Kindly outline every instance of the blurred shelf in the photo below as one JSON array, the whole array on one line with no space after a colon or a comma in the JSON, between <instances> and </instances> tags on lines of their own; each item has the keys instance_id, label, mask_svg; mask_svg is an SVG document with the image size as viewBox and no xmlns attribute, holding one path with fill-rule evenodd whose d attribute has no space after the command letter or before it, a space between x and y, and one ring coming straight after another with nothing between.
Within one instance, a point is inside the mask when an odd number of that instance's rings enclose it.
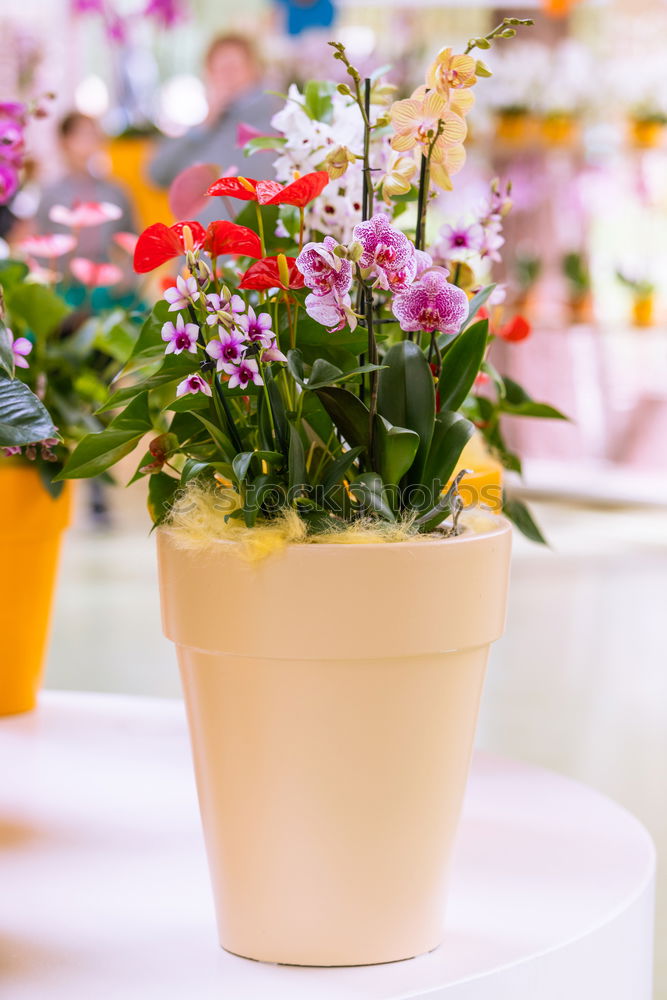
<instances>
[{"instance_id":1,"label":"blurred shelf","mask_svg":"<svg viewBox=\"0 0 667 1000\"><path fill-rule=\"evenodd\" d=\"M526 458L523 463L524 471L523 479L512 481L516 492L526 496L554 498L614 506L623 505L650 507L654 506L667 507L667 471L655 471L617 464L602 460L585 459L557 460Z\"/></svg>"}]
</instances>

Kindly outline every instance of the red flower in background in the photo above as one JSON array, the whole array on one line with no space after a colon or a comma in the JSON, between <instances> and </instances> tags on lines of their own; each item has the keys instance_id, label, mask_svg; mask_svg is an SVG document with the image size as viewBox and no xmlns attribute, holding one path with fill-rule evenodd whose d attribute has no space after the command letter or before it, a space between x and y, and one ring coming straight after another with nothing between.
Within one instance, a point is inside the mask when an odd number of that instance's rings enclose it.
<instances>
[{"instance_id":1,"label":"red flower in background","mask_svg":"<svg viewBox=\"0 0 667 1000\"><path fill-rule=\"evenodd\" d=\"M266 290L271 288L296 289L304 287L304 278L297 268L294 257L285 257L288 280L288 285L284 282L283 277L285 270L281 273L277 257L266 257L253 264L244 274L238 287L247 290Z\"/></svg>"},{"instance_id":2,"label":"red flower in background","mask_svg":"<svg viewBox=\"0 0 667 1000\"><path fill-rule=\"evenodd\" d=\"M256 180L251 178L221 177L210 186L207 193L214 196L229 196L249 201L255 201L262 205L288 204L296 207L303 208L319 195L330 180L327 171L317 171L305 175L286 185L270 180Z\"/></svg>"},{"instance_id":3,"label":"red flower in background","mask_svg":"<svg viewBox=\"0 0 667 1000\"><path fill-rule=\"evenodd\" d=\"M528 338L532 332L532 326L524 317L517 315L511 320L497 331L497 336L508 342L519 342Z\"/></svg>"},{"instance_id":4,"label":"red flower in background","mask_svg":"<svg viewBox=\"0 0 667 1000\"><path fill-rule=\"evenodd\" d=\"M137 273L148 273L167 261L184 254L187 249L183 232L185 226L189 227L193 249L202 249L214 256L229 254L257 257L261 256L261 244L258 236L251 229L226 221L213 221L206 230L196 221L180 222L170 227L160 222L148 227L138 238L134 252L134 268Z\"/></svg>"}]
</instances>

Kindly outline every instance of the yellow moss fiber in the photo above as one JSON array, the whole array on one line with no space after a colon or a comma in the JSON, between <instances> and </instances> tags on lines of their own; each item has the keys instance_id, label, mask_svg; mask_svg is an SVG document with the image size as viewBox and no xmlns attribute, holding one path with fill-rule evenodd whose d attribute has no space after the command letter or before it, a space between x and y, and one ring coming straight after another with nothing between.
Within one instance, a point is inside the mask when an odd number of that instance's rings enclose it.
<instances>
[{"instance_id":1,"label":"yellow moss fiber","mask_svg":"<svg viewBox=\"0 0 667 1000\"><path fill-rule=\"evenodd\" d=\"M234 490L201 485L193 481L178 494L165 527L179 547L197 551L207 550L213 541L227 540L239 543L243 556L254 563L282 550L286 545L299 543L320 544L362 544L405 541L415 535L414 516L392 524L365 517L349 524L332 521L332 531L309 535L306 524L294 509L286 509L271 522L258 522L255 527L248 528L240 520L225 518L240 506L240 499Z\"/></svg>"}]
</instances>

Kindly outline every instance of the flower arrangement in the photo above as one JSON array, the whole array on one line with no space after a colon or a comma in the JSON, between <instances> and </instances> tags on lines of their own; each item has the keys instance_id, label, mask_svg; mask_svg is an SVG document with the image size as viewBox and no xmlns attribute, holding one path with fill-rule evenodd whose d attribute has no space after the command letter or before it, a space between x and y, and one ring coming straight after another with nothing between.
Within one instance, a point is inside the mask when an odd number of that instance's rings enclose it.
<instances>
[{"instance_id":1,"label":"flower arrangement","mask_svg":"<svg viewBox=\"0 0 667 1000\"><path fill-rule=\"evenodd\" d=\"M152 435L134 478L148 477L150 510L156 524L168 518L176 503L181 515L197 490L213 496L221 525L251 528L296 516L310 539L359 522L403 526L408 533L433 532L449 517L454 532L461 504L454 472L465 444L477 430L507 468L520 470L520 461L504 444L501 422L503 414L562 418L554 408L533 401L521 387L498 374L487 356L493 337L480 311L493 295L494 285L478 286L470 265L459 257L453 232L429 253L425 245L427 211L435 191L449 190L465 159L466 115L472 106L474 84L489 72L473 51L515 34L520 19L508 18L484 38L472 39L463 54L444 48L430 67L424 84L407 99L391 102L391 90L380 81L363 80L340 43L331 43L350 84L313 83L289 94L286 107L274 121L284 132L278 139L251 139L249 151L276 144L278 180L221 176L207 194L246 203L235 222L153 224L139 236L134 255L135 270L143 274L177 258L185 264L145 323L123 372L123 380L104 403L104 412L116 412L105 430L85 436L69 458L61 476L75 478L102 473ZM479 255L486 240L488 255L498 253L501 217L509 208L508 194L495 184L480 230L466 233ZM522 504L507 500L505 510L534 538L542 537Z\"/></svg>"},{"instance_id":2,"label":"flower arrangement","mask_svg":"<svg viewBox=\"0 0 667 1000\"><path fill-rule=\"evenodd\" d=\"M73 207L53 206L53 219L69 227L71 232L26 238L20 246L24 258L0 260L0 455L33 462L48 490L56 496L64 484L54 481L74 446L86 433L100 430L106 421L94 414L107 396L109 383L120 369L136 338L136 326L125 308L110 308L102 312L95 312L95 294L119 282L123 276L122 268L73 255L80 230L118 217L119 209L112 204L86 203ZM80 291L76 310L69 304L68 293L75 282Z\"/></svg>"}]
</instances>

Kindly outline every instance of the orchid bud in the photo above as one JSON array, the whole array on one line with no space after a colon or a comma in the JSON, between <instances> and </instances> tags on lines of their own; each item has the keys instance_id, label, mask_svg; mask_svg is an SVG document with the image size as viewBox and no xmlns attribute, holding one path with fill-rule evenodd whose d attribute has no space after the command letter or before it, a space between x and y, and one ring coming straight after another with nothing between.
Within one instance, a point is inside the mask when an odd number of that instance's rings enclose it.
<instances>
[{"instance_id":1,"label":"orchid bud","mask_svg":"<svg viewBox=\"0 0 667 1000\"><path fill-rule=\"evenodd\" d=\"M341 95L346 96L352 96L352 93L348 85L344 83L342 83L337 86L337 90Z\"/></svg>"},{"instance_id":2,"label":"orchid bud","mask_svg":"<svg viewBox=\"0 0 667 1000\"><path fill-rule=\"evenodd\" d=\"M333 254L338 257L342 259L348 259L348 248L340 244L333 248Z\"/></svg>"},{"instance_id":3,"label":"orchid bud","mask_svg":"<svg viewBox=\"0 0 667 1000\"><path fill-rule=\"evenodd\" d=\"M354 263L358 262L364 253L364 249L361 243L355 240L348 245L347 252L348 259Z\"/></svg>"},{"instance_id":4,"label":"orchid bud","mask_svg":"<svg viewBox=\"0 0 667 1000\"><path fill-rule=\"evenodd\" d=\"M335 180L343 176L346 172L350 163L355 162L356 157L346 146L337 146L328 154L324 161L324 168L328 173L331 180Z\"/></svg>"}]
</instances>

